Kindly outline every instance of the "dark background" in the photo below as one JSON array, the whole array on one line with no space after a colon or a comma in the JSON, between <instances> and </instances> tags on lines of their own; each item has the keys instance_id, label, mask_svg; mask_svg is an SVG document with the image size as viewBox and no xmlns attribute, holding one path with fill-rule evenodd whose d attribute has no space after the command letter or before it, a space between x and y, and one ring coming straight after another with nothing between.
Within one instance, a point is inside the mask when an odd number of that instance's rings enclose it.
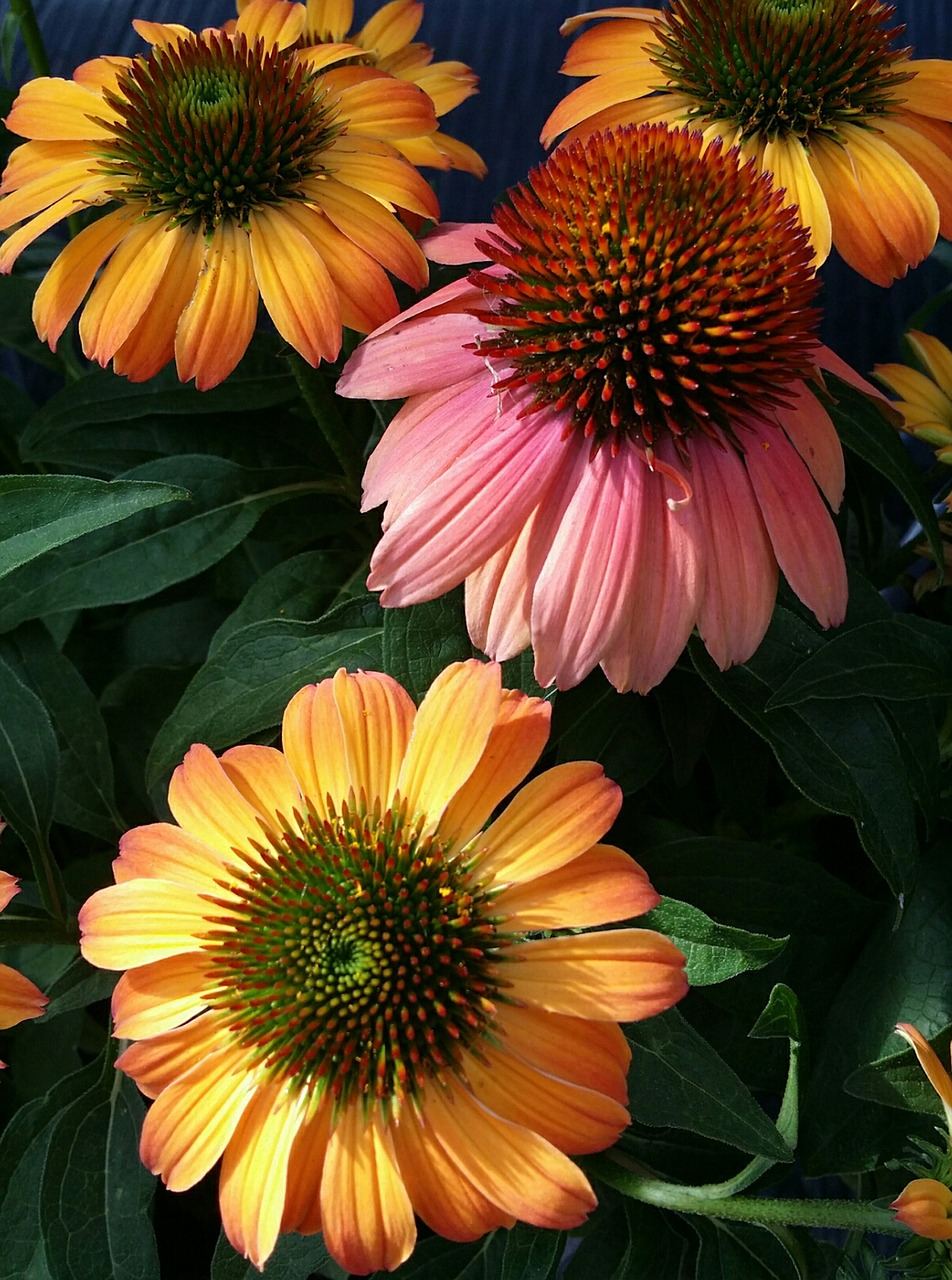
<instances>
[{"instance_id":1,"label":"dark background","mask_svg":"<svg viewBox=\"0 0 952 1280\"><path fill-rule=\"evenodd\" d=\"M466 60L481 77L480 92L443 120L445 131L461 138L481 152L490 169L483 182L461 173L432 175L446 220L487 220L495 198L545 156L537 137L550 110L577 81L557 74L567 43L558 31L563 18L598 6L596 0L427 0L420 38L434 46L437 57ZM860 277L834 258L823 270L824 340L860 371L868 371L874 362L899 358L899 334L915 311L947 283L950 275L937 263L927 262L886 291ZM129 24L136 17L180 22L193 27L217 25L234 14L233 0L33 0L46 39L54 74L68 76L80 62L103 53L133 53L144 47ZM914 46L917 56L952 58L952 29L948 0L898 0L895 17L906 24L905 42ZM930 329L952 342L952 307L945 307L930 324ZM19 83L31 73L20 47L14 55L13 82ZM379 7L383 0L356 0L357 25ZM0 15L9 10L8 0L0 0Z\"/></svg>"}]
</instances>

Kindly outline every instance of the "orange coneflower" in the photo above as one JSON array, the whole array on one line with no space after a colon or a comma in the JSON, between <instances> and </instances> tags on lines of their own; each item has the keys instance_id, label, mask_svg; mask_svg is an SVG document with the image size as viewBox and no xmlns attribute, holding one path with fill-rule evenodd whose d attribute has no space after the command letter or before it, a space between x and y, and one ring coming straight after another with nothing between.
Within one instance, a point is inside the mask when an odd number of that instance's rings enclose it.
<instances>
[{"instance_id":1,"label":"orange coneflower","mask_svg":"<svg viewBox=\"0 0 952 1280\"><path fill-rule=\"evenodd\" d=\"M0 1030L8 1029L25 1020L38 1017L44 1012L47 999L34 983L16 970L4 964L0 964ZM0 871L0 912L4 909L19 890L15 877ZM6 1065L0 1061L0 1067Z\"/></svg>"},{"instance_id":2,"label":"orange coneflower","mask_svg":"<svg viewBox=\"0 0 952 1280\"><path fill-rule=\"evenodd\" d=\"M32 139L13 152L0 189L0 229L24 222L0 247L0 270L8 272L24 247L57 222L83 208L118 202L118 206L81 232L57 258L35 295L34 318L39 335L54 346L105 262L80 318L80 334L85 355L135 380L149 378L174 356L180 377L204 389L221 382L240 360L255 328L259 293L280 334L312 364L337 357L344 325L366 333L398 309L385 269L419 289L427 280L426 260L394 211L399 208L428 219L439 215L431 189L393 144L435 130L433 104L423 91L374 68L330 65L351 53L348 45L294 49L306 21L305 5L275 0L251 0L232 33L139 22L136 29L154 46L144 57L97 59L79 68L72 81L44 77L25 84L6 121L11 131Z\"/></svg>"},{"instance_id":3,"label":"orange coneflower","mask_svg":"<svg viewBox=\"0 0 952 1280\"><path fill-rule=\"evenodd\" d=\"M459 61L433 62L433 51L428 45L414 40L422 21L424 8L420 0L390 0L357 31L352 33L354 0L306 0L307 18L300 44L347 43L369 64L400 79L416 84L432 99L437 117L442 117L476 91L478 78L471 68ZM427 135L396 141L395 145L413 164L467 171L479 177L485 176L486 167L480 156L466 144L439 131ZM236 0L240 14L251 0Z\"/></svg>"},{"instance_id":4,"label":"orange coneflower","mask_svg":"<svg viewBox=\"0 0 952 1280\"><path fill-rule=\"evenodd\" d=\"M500 667L469 660L444 670L417 710L401 686L385 674L344 672L296 694L284 714L282 751L260 746L235 747L218 759L206 747L194 746L170 783L169 804L177 823L139 827L122 838L115 885L95 893L80 913L85 958L102 967L126 969L114 994L115 1035L137 1040L117 1062L154 1101L144 1124L141 1157L173 1189L189 1188L222 1157L220 1199L224 1228L236 1248L261 1266L281 1231L316 1232L344 1267L358 1274L399 1265L415 1245L414 1212L446 1238L468 1240L518 1219L554 1229L577 1225L596 1203L587 1180L567 1155L604 1149L625 1126L627 1045L616 1023L660 1013L684 994L683 956L666 938L639 928L579 933L579 929L634 917L659 901L642 870L619 849L599 842L620 808L620 790L592 762L558 765L527 783L493 821L493 812L536 763L548 735L549 704L501 687Z\"/></svg>"},{"instance_id":5,"label":"orange coneflower","mask_svg":"<svg viewBox=\"0 0 952 1280\"><path fill-rule=\"evenodd\" d=\"M952 237L952 63L939 60L910 61L909 50L892 47L903 27L888 28L896 9L880 0L671 0L665 13L643 7L598 9L566 20L562 29L567 35L592 18L613 19L583 33L572 46L562 69L566 74L596 77L569 94L545 122L543 140L547 145L568 129L574 137L601 128L658 121L692 126L742 148L785 189L810 232L816 265L826 260L832 243L850 265L876 283L886 286L929 254L939 233Z\"/></svg>"}]
</instances>

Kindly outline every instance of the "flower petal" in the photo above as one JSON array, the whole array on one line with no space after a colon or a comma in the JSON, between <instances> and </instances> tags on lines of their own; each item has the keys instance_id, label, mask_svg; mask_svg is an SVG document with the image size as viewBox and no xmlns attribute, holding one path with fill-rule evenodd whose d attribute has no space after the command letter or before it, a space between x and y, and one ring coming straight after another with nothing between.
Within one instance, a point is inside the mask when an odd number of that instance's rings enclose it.
<instances>
[{"instance_id":1,"label":"flower petal","mask_svg":"<svg viewBox=\"0 0 952 1280\"><path fill-rule=\"evenodd\" d=\"M560 868L528 881L505 887L494 901L494 910L504 917L506 931L526 932L590 927L633 918L656 907L662 899L652 887L647 875L629 855L619 848L604 844L596 844Z\"/></svg>"},{"instance_id":2,"label":"flower petal","mask_svg":"<svg viewBox=\"0 0 952 1280\"><path fill-rule=\"evenodd\" d=\"M258 296L247 232L225 219L205 242L205 254L195 290L178 323L175 339L175 356L179 378L183 381L194 379L199 390L209 389L224 380L243 356L251 339L257 318Z\"/></svg>"},{"instance_id":3,"label":"flower petal","mask_svg":"<svg viewBox=\"0 0 952 1280\"><path fill-rule=\"evenodd\" d=\"M503 971L511 998L544 1009L572 1016L627 1021L639 1020L661 1012L675 1004L687 992L683 954L666 937L647 929L620 929L610 931L525 941L508 952Z\"/></svg>"},{"instance_id":4,"label":"flower petal","mask_svg":"<svg viewBox=\"0 0 952 1280\"><path fill-rule=\"evenodd\" d=\"M5 1030L25 1020L42 1016L48 999L32 981L16 970L4 964L0 964L0 1030Z\"/></svg>"},{"instance_id":5,"label":"flower petal","mask_svg":"<svg viewBox=\"0 0 952 1280\"><path fill-rule=\"evenodd\" d=\"M182 314L194 295L200 277L205 251L205 238L198 230L182 227L177 235L167 266L149 305L129 335L116 352L113 359L113 371L135 382L147 381L173 359L177 329Z\"/></svg>"},{"instance_id":6,"label":"flower petal","mask_svg":"<svg viewBox=\"0 0 952 1280\"><path fill-rule=\"evenodd\" d=\"M482 663L474 659L448 666L431 685L418 710L404 760L397 779L397 787L410 815L423 815L425 832L435 830L450 802L471 776L482 756L498 716L501 699L501 672L498 665Z\"/></svg>"},{"instance_id":7,"label":"flower petal","mask_svg":"<svg viewBox=\"0 0 952 1280\"><path fill-rule=\"evenodd\" d=\"M364 1121L359 1103L344 1107L329 1140L321 1189L321 1210L324 1238L333 1257L347 1270L362 1274L381 1269L392 1270L409 1256L417 1237L411 1204L400 1175L390 1134L373 1110Z\"/></svg>"},{"instance_id":8,"label":"flower petal","mask_svg":"<svg viewBox=\"0 0 952 1280\"><path fill-rule=\"evenodd\" d=\"M829 210L823 190L814 173L802 142L793 133L783 137L769 138L764 148L763 168L772 174L774 188L784 188L786 192L785 204L793 204L798 207L800 219L809 232L813 248L815 265L820 267L828 258L832 242L832 228Z\"/></svg>"},{"instance_id":9,"label":"flower petal","mask_svg":"<svg viewBox=\"0 0 952 1280\"><path fill-rule=\"evenodd\" d=\"M176 768L170 781L168 801L172 814L183 829L226 856L233 849L253 853L253 844L261 840L264 816L248 802L236 787L220 762L206 746L197 744L190 748L182 764Z\"/></svg>"},{"instance_id":10,"label":"flower petal","mask_svg":"<svg viewBox=\"0 0 952 1280\"><path fill-rule=\"evenodd\" d=\"M301 792L294 775L283 753L273 748L253 745L244 745L229 749L219 758L222 769L238 791L258 813L264 817L272 834L279 837L294 827L294 812L303 813Z\"/></svg>"},{"instance_id":11,"label":"flower petal","mask_svg":"<svg viewBox=\"0 0 952 1280\"><path fill-rule=\"evenodd\" d=\"M204 1011L207 1006L204 992L209 983L206 975L209 965L209 956L196 951L176 955L128 970L120 978L112 997L113 1034L119 1038L140 1039L157 1035L176 1028Z\"/></svg>"},{"instance_id":12,"label":"flower petal","mask_svg":"<svg viewBox=\"0 0 952 1280\"><path fill-rule=\"evenodd\" d=\"M555 766L532 780L519 791L501 815L475 844L480 854L476 873L486 887L533 880L572 861L601 838L615 820L621 805L621 789L605 775L602 766L593 762L572 762Z\"/></svg>"},{"instance_id":13,"label":"flower petal","mask_svg":"<svg viewBox=\"0 0 952 1280\"><path fill-rule=\"evenodd\" d=\"M139 966L198 949L203 935L209 927L208 917L214 910L189 887L158 880L137 879L98 890L86 901L78 916L82 933L81 952L89 964L108 969L124 969Z\"/></svg>"},{"instance_id":14,"label":"flower petal","mask_svg":"<svg viewBox=\"0 0 952 1280\"><path fill-rule=\"evenodd\" d=\"M329 1102L301 1120L290 1150L284 1212L281 1225L281 1231L311 1234L321 1230L320 1192L327 1146L330 1134L331 1106Z\"/></svg>"},{"instance_id":15,"label":"flower petal","mask_svg":"<svg viewBox=\"0 0 952 1280\"><path fill-rule=\"evenodd\" d=\"M630 1047L617 1023L576 1018L528 1007L500 1004L493 1020L505 1048L539 1070L607 1095L623 1106L628 1104L627 1073L631 1057Z\"/></svg>"},{"instance_id":16,"label":"flower petal","mask_svg":"<svg viewBox=\"0 0 952 1280\"><path fill-rule=\"evenodd\" d=\"M204 1013L182 1026L131 1045L120 1054L115 1065L132 1078L147 1097L154 1098L172 1083L184 1075L196 1065L218 1052L226 1042L221 1019L213 1013Z\"/></svg>"},{"instance_id":17,"label":"flower petal","mask_svg":"<svg viewBox=\"0 0 952 1280\"><path fill-rule=\"evenodd\" d=\"M212 892L215 880L221 875L226 858L222 851L189 834L173 824L157 823L134 828L122 836L119 843L120 855L113 865L116 882L121 883L138 878L149 878L168 881L188 887L197 892Z\"/></svg>"}]
</instances>

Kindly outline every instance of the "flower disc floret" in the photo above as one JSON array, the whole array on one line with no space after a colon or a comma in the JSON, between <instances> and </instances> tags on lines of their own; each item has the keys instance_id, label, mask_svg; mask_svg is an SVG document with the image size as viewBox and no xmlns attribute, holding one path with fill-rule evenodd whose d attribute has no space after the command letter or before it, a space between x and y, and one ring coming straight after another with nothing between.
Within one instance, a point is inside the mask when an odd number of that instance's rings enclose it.
<instances>
[{"instance_id":1,"label":"flower disc floret","mask_svg":"<svg viewBox=\"0 0 952 1280\"><path fill-rule=\"evenodd\" d=\"M701 135L654 126L640 133L629 130L606 134L597 145L574 143L558 151L511 194L494 218L500 233L477 243L506 274L478 271L470 278L494 300L491 308L474 312L500 334L480 340L479 351L514 366L494 384L497 395L524 384L533 389L535 407L568 411L575 427L599 445L628 437L650 449L663 431L679 440L699 429L732 431L731 418L740 402L752 416L789 400L788 383L807 374L816 340L815 284L809 242L794 211L753 163L740 166L715 143L704 155Z\"/></svg>"},{"instance_id":2,"label":"flower disc floret","mask_svg":"<svg viewBox=\"0 0 952 1280\"><path fill-rule=\"evenodd\" d=\"M889 112L902 100L901 86L913 73L897 68L910 51L893 47L905 28L886 26L895 9L876 0L671 0L667 24L658 31L659 50L653 58L674 91L689 95L696 102L690 113L693 119L722 119L770 139L791 134L804 139L819 130L836 139L838 126Z\"/></svg>"},{"instance_id":3,"label":"flower disc floret","mask_svg":"<svg viewBox=\"0 0 952 1280\"><path fill-rule=\"evenodd\" d=\"M219 928L208 931L203 944L209 953L210 1007L223 1011L237 1040L273 1075L321 1093L327 1089L339 1108L371 1095L389 1109L418 1094L428 1080L448 1069L462 1075L462 1055L486 1031L501 985L494 969L507 940L492 924L490 899L477 883L471 883L466 862L393 810L362 815L352 799L323 821L313 812L299 834L286 832L235 874L227 894L215 903L223 909Z\"/></svg>"},{"instance_id":4,"label":"flower disc floret","mask_svg":"<svg viewBox=\"0 0 952 1280\"><path fill-rule=\"evenodd\" d=\"M323 154L341 131L338 105L330 99L320 75L312 72L292 51L279 48L265 49L259 39L251 47L243 33L230 38L212 31L204 38L191 37L153 48L147 57L133 60L119 76L116 91L105 90L103 97L116 113L111 128L116 142L103 147L103 169L122 178L121 194L127 199L142 201L146 213L168 213L171 226L194 224L205 234L227 217L244 226L252 209L302 198L303 182L324 172Z\"/></svg>"}]
</instances>

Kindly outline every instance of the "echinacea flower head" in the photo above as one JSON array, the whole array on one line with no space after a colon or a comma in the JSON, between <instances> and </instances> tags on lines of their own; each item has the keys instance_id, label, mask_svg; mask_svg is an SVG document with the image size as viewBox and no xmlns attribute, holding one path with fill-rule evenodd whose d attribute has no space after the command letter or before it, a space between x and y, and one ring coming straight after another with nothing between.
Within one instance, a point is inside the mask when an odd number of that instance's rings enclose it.
<instances>
[{"instance_id":1,"label":"echinacea flower head","mask_svg":"<svg viewBox=\"0 0 952 1280\"><path fill-rule=\"evenodd\" d=\"M433 61L434 53L431 47L414 39L423 20L424 6L421 0L391 0L374 13L360 29L351 32L354 19L354 0L306 0L306 25L298 42L303 46L322 44L350 44L355 57L362 63L419 86L432 100L437 117L442 117L477 91L478 78L469 66L459 61ZM466 171L478 177L486 176L486 164L470 146L437 130L427 135L395 140L395 145L413 164ZM236 0L239 14L247 7L251 0Z\"/></svg>"},{"instance_id":2,"label":"echinacea flower head","mask_svg":"<svg viewBox=\"0 0 952 1280\"><path fill-rule=\"evenodd\" d=\"M571 137L622 124L661 121L701 129L707 139L720 136L727 146L738 145L784 189L810 233L816 266L825 262L832 244L853 268L879 285L887 285L928 256L939 234L952 237L952 62L910 59L910 50L895 47L904 27L891 25L896 8L879 0L671 0L664 12L641 7L597 9L566 20L561 30L568 35L593 18L610 19L583 32L572 45L562 69L568 75L594 77L568 94L551 114L542 133L546 146L567 130Z\"/></svg>"},{"instance_id":3,"label":"echinacea flower head","mask_svg":"<svg viewBox=\"0 0 952 1280\"><path fill-rule=\"evenodd\" d=\"M911 329L905 336L923 371L893 363L876 365L873 376L901 399L895 406L902 416L901 429L932 446L939 461L952 465L952 352L936 337Z\"/></svg>"},{"instance_id":4,"label":"echinacea flower head","mask_svg":"<svg viewBox=\"0 0 952 1280\"><path fill-rule=\"evenodd\" d=\"M895 1210L897 1219L919 1236L934 1240L952 1240L952 1191L942 1183L932 1178L918 1178L907 1185L890 1207Z\"/></svg>"},{"instance_id":5,"label":"echinacea flower head","mask_svg":"<svg viewBox=\"0 0 952 1280\"><path fill-rule=\"evenodd\" d=\"M550 709L544 701L502 688L499 666L470 661L446 668L417 709L401 686L385 674L344 672L295 694L283 717L283 749L241 745L220 756L195 745L172 777L168 802L176 823L139 827L122 838L113 885L94 894L80 914L83 953L93 965L124 970L114 995L115 1035L136 1040L117 1061L153 1101L142 1130L141 1158L175 1190L191 1187L221 1157L220 1201L224 1228L234 1247L262 1266L281 1231L322 1232L329 1251L350 1272L397 1267L415 1243L414 1212L442 1236L465 1241L517 1220L563 1229L580 1223L596 1202L586 1178L568 1156L610 1146L625 1125L627 1045L617 1023L659 1013L686 991L682 954L665 938L647 929L583 930L639 915L659 901L643 872L623 851L600 842L619 809L620 791L595 763L565 763L535 777L493 818L499 805L533 768L547 740Z\"/></svg>"},{"instance_id":6,"label":"echinacea flower head","mask_svg":"<svg viewBox=\"0 0 952 1280\"><path fill-rule=\"evenodd\" d=\"M779 567L824 627L841 622L846 604L846 566L825 500L837 507L843 488L843 457L833 425L819 398L822 367L858 379L816 340L815 281L808 240L795 215L757 166L694 133L654 125L597 134L559 149L495 210L494 225L437 231L426 250L437 260L491 263L413 307L366 339L346 365L337 390L346 396L409 397L369 460L364 479L364 507L388 503L368 582L386 605L401 606L436 597L465 580L469 635L483 651L500 660L533 645L538 682L570 688L599 664L617 690L649 690L673 667L695 625L719 667L748 658L763 637L775 602Z\"/></svg>"},{"instance_id":7,"label":"echinacea flower head","mask_svg":"<svg viewBox=\"0 0 952 1280\"><path fill-rule=\"evenodd\" d=\"M0 247L0 270L9 271L24 248L55 223L90 206L116 206L79 233L58 256L36 293L33 314L38 334L53 347L92 286L78 326L85 355L137 381L150 377L174 357L180 378L207 389L226 377L244 354L256 324L259 295L281 336L313 365L338 356L344 325L366 333L398 310L386 270L418 289L427 282L427 262L395 210L426 218L439 216L432 191L394 143L435 131L434 105L422 89L370 67L333 65L350 51L335 45L295 48L307 18L305 6L278 0L251 0L230 34L210 28L197 34L177 25L139 22L136 29L153 46L146 56L98 59L79 68L72 80L41 78L26 83L6 120L9 130L30 140L13 151L0 188L0 230L22 223Z\"/></svg>"},{"instance_id":8,"label":"echinacea flower head","mask_svg":"<svg viewBox=\"0 0 952 1280\"><path fill-rule=\"evenodd\" d=\"M32 981L8 965L0 964L0 1030L6 1030L25 1020L39 1017L44 1011L47 999ZM19 891L15 877L0 871L0 912L4 909ZM6 1065L0 1061L0 1067Z\"/></svg>"}]
</instances>

